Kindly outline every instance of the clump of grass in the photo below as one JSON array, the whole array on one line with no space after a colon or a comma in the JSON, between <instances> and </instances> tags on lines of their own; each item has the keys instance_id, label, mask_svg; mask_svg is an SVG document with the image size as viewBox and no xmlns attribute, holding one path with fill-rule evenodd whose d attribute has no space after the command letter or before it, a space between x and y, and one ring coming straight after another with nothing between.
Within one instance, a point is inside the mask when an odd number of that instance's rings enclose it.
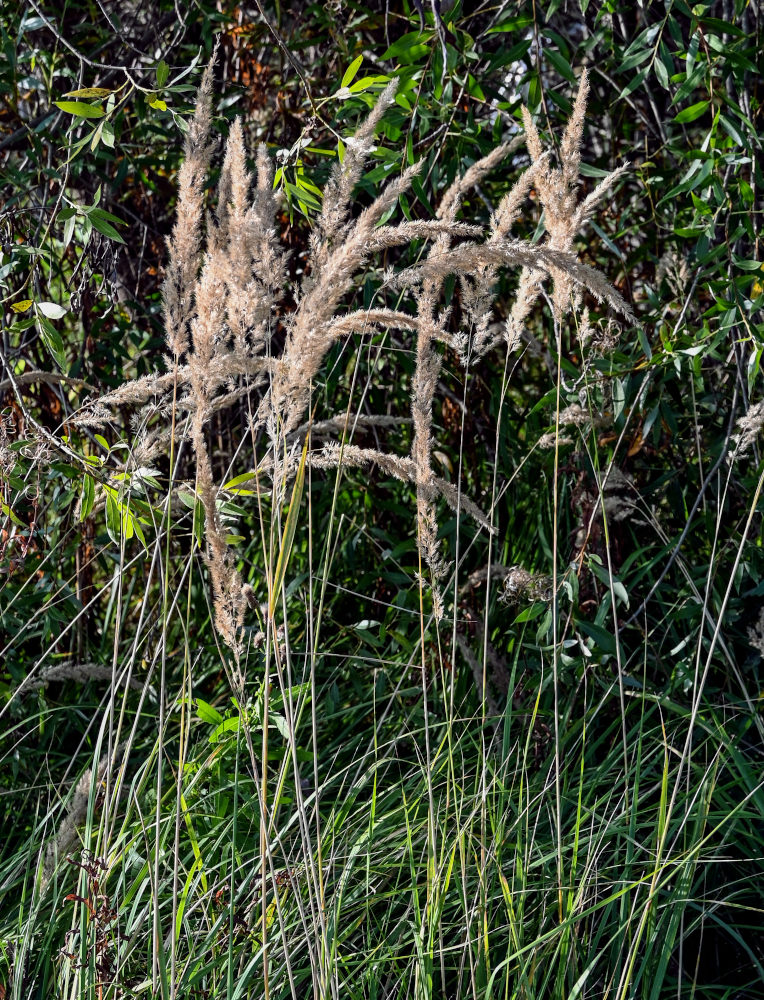
<instances>
[{"instance_id":1,"label":"clump of grass","mask_svg":"<svg viewBox=\"0 0 764 1000\"><path fill-rule=\"evenodd\" d=\"M9 995L21 1000L40 982L66 995L192 997L505 997L664 996L694 985L708 917L725 906L756 908L741 872L761 847L755 824L762 783L726 733L733 711L693 700L693 712L658 694L569 623L550 650L546 625L579 578L548 576L493 551L453 594L465 606L451 628L430 629L422 597L427 566L435 616L444 616L448 563L438 537L439 504L445 503L495 538L494 515L434 471L438 434L433 417L446 348L469 370L500 340L514 352L549 279L559 355L562 324L576 319L582 349L594 336L579 294L585 288L628 319L632 314L604 277L573 257L574 237L620 170L579 204L575 196L587 85L585 73L555 168L528 114L524 119L531 162L498 205L485 232L458 219L466 195L521 145L517 139L501 145L456 178L430 221L382 222L418 173L415 164L360 209L354 191L396 87L388 85L332 172L312 235L304 276L292 278L273 223L278 209L269 154L260 147L250 177L241 125L229 130L214 210L206 214L205 182L211 163L212 74L207 67L187 141L163 298L168 371L124 384L80 413L81 426L98 426L118 407L135 408L133 448L118 481L145 479L160 456L169 455L173 478L179 453L190 445L197 471L190 503L201 508L215 632L225 645L217 658L197 642L192 557L177 561L170 542L173 493L158 529L142 599L124 600L121 561L111 587L115 634L112 668L79 660L44 668L16 691L44 691L47 682L115 683L91 717L100 724L91 766L34 818L24 847L0 861L0 891L24 890L16 919L0 927L0 949L11 970ZM342 521L333 500L316 567L313 472L372 467L415 488L419 583L412 629L392 627L346 654L321 624ZM334 346L357 333L395 330L414 357L408 408L400 413L319 413L320 387ZM265 588L244 568L228 535L225 480L219 468L240 454L218 455L212 428L217 413L240 404L257 461L244 473L245 495L276 513L261 520ZM635 517L627 482L612 468L596 475L589 530ZM561 427L586 436L606 419L584 400L561 407L559 369L554 433L537 443L562 448ZM288 590L287 563L308 495L305 607ZM393 264L377 301L364 310L352 306L358 276L384 251ZM534 246L510 237L532 185L542 204L548 237ZM500 268L519 267L518 291L497 340L493 294ZM452 274L460 284L465 325L454 330L444 292ZM395 265L414 239L429 243L414 266ZM380 435L375 448L354 443L357 428ZM370 635L369 620L333 630ZM501 639L508 610L514 632L510 645ZM616 614L615 584L610 567L611 613ZM405 451L393 436L405 427ZM759 649L760 622L750 636Z\"/></svg>"},{"instance_id":2,"label":"clump of grass","mask_svg":"<svg viewBox=\"0 0 764 1000\"><path fill-rule=\"evenodd\" d=\"M588 84L585 71L560 151L561 168L553 170L529 115L525 112L526 138L532 161L498 205L485 240L480 227L457 219L464 195L503 162L519 141L502 144L477 162L446 191L434 220L382 222L422 168L416 163L386 185L368 207L353 213L355 187L373 147L375 129L395 98L397 81L390 81L353 137L346 141L343 159L333 169L310 241L310 251L304 275L290 287L284 252L275 237L276 200L267 150L258 149L256 180L248 173L241 124L231 126L218 187L215 215L208 215L204 237L204 185L211 158L211 63L204 74L180 172L177 218L171 239L163 299L168 373L136 380L105 396L79 417L80 424L101 423L110 407L143 404L132 460L136 468L148 465L174 436L191 441L196 459L196 488L204 509L206 546L218 632L240 658L247 601L241 577L219 516L218 492L205 435L212 414L253 392L259 398L249 427L255 442L266 434L268 445L256 473L271 476L275 495L281 496L298 466L298 450L310 431L311 397L324 361L335 342L355 332L398 329L414 337L416 361L411 394L412 443L408 456L331 440L305 458L313 468L375 465L417 488L416 533L421 558L429 569L436 619L444 614L439 582L446 571L438 540L437 502L442 499L491 530L487 515L433 471L433 407L444 345L456 348L467 365L488 350L492 290L500 267L514 266L523 269L505 335L508 350L515 348L547 274L553 278L556 321L577 309L583 288L630 320L631 309L600 273L573 257L573 238L626 167L613 171L579 206L575 197ZM388 275L387 287L411 291L411 311L386 307L354 310L346 304L358 275L373 256L420 240L431 241L423 262ZM549 238L541 245L511 239L510 233L532 183L538 187ZM443 285L450 274L459 276L473 326L456 334L449 330ZM157 410L172 421L172 430L148 431L148 420ZM279 325L286 331L281 348L273 349L273 337ZM345 426L363 417L350 413Z\"/></svg>"}]
</instances>

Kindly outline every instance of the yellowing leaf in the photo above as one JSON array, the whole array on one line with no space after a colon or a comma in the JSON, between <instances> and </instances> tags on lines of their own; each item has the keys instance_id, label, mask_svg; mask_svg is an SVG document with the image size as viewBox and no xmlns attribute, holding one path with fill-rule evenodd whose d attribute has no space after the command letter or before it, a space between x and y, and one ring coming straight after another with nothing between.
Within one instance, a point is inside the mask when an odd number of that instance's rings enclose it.
<instances>
[{"instance_id":1,"label":"yellowing leaf","mask_svg":"<svg viewBox=\"0 0 764 1000\"><path fill-rule=\"evenodd\" d=\"M222 488L224 490L231 490L236 488L242 484L256 478L256 472L246 472L235 477L224 484Z\"/></svg>"},{"instance_id":2,"label":"yellowing leaf","mask_svg":"<svg viewBox=\"0 0 764 1000\"><path fill-rule=\"evenodd\" d=\"M11 310L16 313L22 313L28 310L33 304L33 300L25 299L27 300L21 300L15 303L11 304Z\"/></svg>"},{"instance_id":3,"label":"yellowing leaf","mask_svg":"<svg viewBox=\"0 0 764 1000\"><path fill-rule=\"evenodd\" d=\"M114 92L113 90L106 88L93 87L91 88L84 88L68 92L62 96L69 97L73 97L85 99L100 98L106 97Z\"/></svg>"}]
</instances>

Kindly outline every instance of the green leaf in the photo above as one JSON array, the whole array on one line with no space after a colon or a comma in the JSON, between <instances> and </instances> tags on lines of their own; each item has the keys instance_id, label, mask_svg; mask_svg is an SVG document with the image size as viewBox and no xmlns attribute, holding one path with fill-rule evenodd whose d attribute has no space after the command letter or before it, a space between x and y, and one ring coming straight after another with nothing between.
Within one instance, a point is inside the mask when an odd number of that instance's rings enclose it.
<instances>
[{"instance_id":1,"label":"green leaf","mask_svg":"<svg viewBox=\"0 0 764 1000\"><path fill-rule=\"evenodd\" d=\"M531 112L535 112L538 108L541 102L542 92L540 78L538 73L534 73L531 78L528 91L528 107Z\"/></svg>"},{"instance_id":2,"label":"green leaf","mask_svg":"<svg viewBox=\"0 0 764 1000\"><path fill-rule=\"evenodd\" d=\"M219 725L225 721L223 716L220 712L207 702L200 698L196 698L195 701L196 702L197 714L200 720L208 724Z\"/></svg>"},{"instance_id":3,"label":"green leaf","mask_svg":"<svg viewBox=\"0 0 764 1000\"><path fill-rule=\"evenodd\" d=\"M114 241L124 244L125 241L111 224L101 219L91 219L93 228Z\"/></svg>"},{"instance_id":4,"label":"green leaf","mask_svg":"<svg viewBox=\"0 0 764 1000\"><path fill-rule=\"evenodd\" d=\"M59 333L51 323L42 315L38 314L37 319L37 323L38 331L46 347L62 371L66 371L67 366L64 345L63 341Z\"/></svg>"},{"instance_id":5,"label":"green leaf","mask_svg":"<svg viewBox=\"0 0 764 1000\"><path fill-rule=\"evenodd\" d=\"M659 204L662 204L679 194L694 190L701 184L706 181L713 171L713 162L710 158L704 161L695 160L690 167L679 183L672 188L661 199Z\"/></svg>"},{"instance_id":6,"label":"green leaf","mask_svg":"<svg viewBox=\"0 0 764 1000\"><path fill-rule=\"evenodd\" d=\"M698 22L705 28L711 28L722 34L736 35L738 37L745 37L745 32L740 26L719 18L702 16Z\"/></svg>"},{"instance_id":7,"label":"green leaf","mask_svg":"<svg viewBox=\"0 0 764 1000\"><path fill-rule=\"evenodd\" d=\"M612 389L613 409L613 420L617 421L623 411L625 403L625 391L623 383L620 378L614 378Z\"/></svg>"},{"instance_id":8,"label":"green leaf","mask_svg":"<svg viewBox=\"0 0 764 1000\"><path fill-rule=\"evenodd\" d=\"M67 313L68 309L58 304L51 302L45 301L36 303L36 307L47 319L56 320L61 318Z\"/></svg>"},{"instance_id":9,"label":"green leaf","mask_svg":"<svg viewBox=\"0 0 764 1000\"><path fill-rule=\"evenodd\" d=\"M723 115L719 114L719 120L725 130L730 137L737 145L744 146L744 139L741 133L735 124L728 118Z\"/></svg>"},{"instance_id":10,"label":"green leaf","mask_svg":"<svg viewBox=\"0 0 764 1000\"><path fill-rule=\"evenodd\" d=\"M616 100L622 100L630 94L640 86L644 80L648 72L648 68L643 68L622 90Z\"/></svg>"},{"instance_id":11,"label":"green leaf","mask_svg":"<svg viewBox=\"0 0 764 1000\"><path fill-rule=\"evenodd\" d=\"M104 121L101 125L101 140L106 147L114 148L115 140L115 133L112 124L108 121Z\"/></svg>"},{"instance_id":12,"label":"green leaf","mask_svg":"<svg viewBox=\"0 0 764 1000\"><path fill-rule=\"evenodd\" d=\"M529 13L513 17L502 23L489 29L486 34L499 33L505 33L522 29L534 23L534 16Z\"/></svg>"},{"instance_id":13,"label":"green leaf","mask_svg":"<svg viewBox=\"0 0 764 1000\"><path fill-rule=\"evenodd\" d=\"M491 70L504 66L522 59L531 47L532 41L529 39L520 41L506 48L501 47L498 52L491 56L489 65Z\"/></svg>"},{"instance_id":14,"label":"green leaf","mask_svg":"<svg viewBox=\"0 0 764 1000\"><path fill-rule=\"evenodd\" d=\"M94 506L95 492L95 483L93 477L85 473L82 484L80 507L80 521L84 521L90 514Z\"/></svg>"},{"instance_id":15,"label":"green leaf","mask_svg":"<svg viewBox=\"0 0 764 1000\"><path fill-rule=\"evenodd\" d=\"M594 177L600 179L609 175L610 171L585 163L581 162L579 171L582 176Z\"/></svg>"},{"instance_id":16,"label":"green leaf","mask_svg":"<svg viewBox=\"0 0 764 1000\"><path fill-rule=\"evenodd\" d=\"M705 65L701 64L688 73L686 78L674 95L671 102L670 107L682 102L696 89L705 75L706 69Z\"/></svg>"},{"instance_id":17,"label":"green leaf","mask_svg":"<svg viewBox=\"0 0 764 1000\"><path fill-rule=\"evenodd\" d=\"M561 54L553 49L550 48L546 50L545 54L549 60L563 77L571 83L576 84L577 80L570 64Z\"/></svg>"},{"instance_id":18,"label":"green leaf","mask_svg":"<svg viewBox=\"0 0 764 1000\"><path fill-rule=\"evenodd\" d=\"M361 54L354 59L348 67L342 78L340 86L341 88L348 87L355 77L363 61L363 55Z\"/></svg>"},{"instance_id":19,"label":"green leaf","mask_svg":"<svg viewBox=\"0 0 764 1000\"><path fill-rule=\"evenodd\" d=\"M375 75L361 78L355 81L348 89L351 94L360 93L372 86L379 84L385 84L389 82L390 77L386 75ZM405 99L405 95L396 95L401 96Z\"/></svg>"},{"instance_id":20,"label":"green leaf","mask_svg":"<svg viewBox=\"0 0 764 1000\"><path fill-rule=\"evenodd\" d=\"M352 629L363 631L375 628L381 624L378 620L370 619L364 619L350 626Z\"/></svg>"},{"instance_id":21,"label":"green leaf","mask_svg":"<svg viewBox=\"0 0 764 1000\"><path fill-rule=\"evenodd\" d=\"M486 100L484 92L477 81L472 74L468 74L467 81L467 92L472 96L482 101Z\"/></svg>"},{"instance_id":22,"label":"green leaf","mask_svg":"<svg viewBox=\"0 0 764 1000\"><path fill-rule=\"evenodd\" d=\"M127 223L119 217L101 208L98 208L93 206L84 210L88 216L93 216L121 225L126 225Z\"/></svg>"},{"instance_id":23,"label":"green leaf","mask_svg":"<svg viewBox=\"0 0 764 1000\"><path fill-rule=\"evenodd\" d=\"M621 72L625 72L636 67L647 60L651 54L650 49L641 49L633 52L625 57L620 65Z\"/></svg>"},{"instance_id":24,"label":"green leaf","mask_svg":"<svg viewBox=\"0 0 764 1000\"><path fill-rule=\"evenodd\" d=\"M242 715L236 715L226 719L217 726L209 735L208 739L211 744L220 742L220 737L228 733L240 731L242 724ZM252 728L260 728L259 725Z\"/></svg>"},{"instance_id":25,"label":"green leaf","mask_svg":"<svg viewBox=\"0 0 764 1000\"><path fill-rule=\"evenodd\" d=\"M15 524L20 527L26 528L28 525L18 517L10 507L4 501L0 500L0 510L5 517L9 518Z\"/></svg>"},{"instance_id":26,"label":"green leaf","mask_svg":"<svg viewBox=\"0 0 764 1000\"><path fill-rule=\"evenodd\" d=\"M611 578L608 572L603 566L598 566L594 561L589 561L589 568L593 573L605 586L609 588L612 582L613 591L617 599L621 601L626 607L629 607L629 601L627 592L622 582L615 577Z\"/></svg>"},{"instance_id":27,"label":"green leaf","mask_svg":"<svg viewBox=\"0 0 764 1000\"><path fill-rule=\"evenodd\" d=\"M312 193L303 186L287 182L285 185L287 192L308 207L316 211L320 210L321 204Z\"/></svg>"},{"instance_id":28,"label":"green leaf","mask_svg":"<svg viewBox=\"0 0 764 1000\"><path fill-rule=\"evenodd\" d=\"M90 209L87 213L88 218L96 230L114 241L124 244L124 240L109 220L112 220L120 224L125 225L124 221L101 209Z\"/></svg>"},{"instance_id":29,"label":"green leaf","mask_svg":"<svg viewBox=\"0 0 764 1000\"><path fill-rule=\"evenodd\" d=\"M674 122L678 124L691 122L696 120L706 111L709 106L710 102L708 100L698 102L679 112L674 118Z\"/></svg>"},{"instance_id":30,"label":"green leaf","mask_svg":"<svg viewBox=\"0 0 764 1000\"><path fill-rule=\"evenodd\" d=\"M148 549L147 543L140 519L133 513L126 509L125 514L126 521L128 521L132 530L128 536L129 538L133 532L142 544L144 549Z\"/></svg>"},{"instance_id":31,"label":"green leaf","mask_svg":"<svg viewBox=\"0 0 764 1000\"><path fill-rule=\"evenodd\" d=\"M290 741L290 732L286 720L282 715L275 713L269 713L269 722L276 728L279 733L286 741Z\"/></svg>"},{"instance_id":32,"label":"green leaf","mask_svg":"<svg viewBox=\"0 0 764 1000\"><path fill-rule=\"evenodd\" d=\"M57 101L53 104L64 112L78 117L91 119L103 117L105 113L102 107L93 105L78 101Z\"/></svg>"},{"instance_id":33,"label":"green leaf","mask_svg":"<svg viewBox=\"0 0 764 1000\"><path fill-rule=\"evenodd\" d=\"M541 644L546 641L552 624L552 609L549 605L544 616L537 628L536 633L536 643Z\"/></svg>"},{"instance_id":34,"label":"green leaf","mask_svg":"<svg viewBox=\"0 0 764 1000\"><path fill-rule=\"evenodd\" d=\"M616 654L616 642L614 636L602 627L586 621L578 621L577 626L584 634L594 639L596 645L602 651L612 654Z\"/></svg>"},{"instance_id":35,"label":"green leaf","mask_svg":"<svg viewBox=\"0 0 764 1000\"><path fill-rule=\"evenodd\" d=\"M107 532L110 538L116 545L120 545L121 537L122 518L118 503L112 493L108 491L106 499L106 522Z\"/></svg>"},{"instance_id":36,"label":"green leaf","mask_svg":"<svg viewBox=\"0 0 764 1000\"><path fill-rule=\"evenodd\" d=\"M158 88L164 87L169 75L169 65L162 59L156 67L156 79Z\"/></svg>"},{"instance_id":37,"label":"green leaf","mask_svg":"<svg viewBox=\"0 0 764 1000\"><path fill-rule=\"evenodd\" d=\"M429 43L433 37L433 31L413 31L404 35L389 47L381 57L382 61L391 60L397 60L402 63L408 64L418 61L427 56L430 50Z\"/></svg>"},{"instance_id":38,"label":"green leaf","mask_svg":"<svg viewBox=\"0 0 764 1000\"><path fill-rule=\"evenodd\" d=\"M435 212L419 177L414 176L411 180L411 187L417 198L433 219L435 216Z\"/></svg>"},{"instance_id":39,"label":"green leaf","mask_svg":"<svg viewBox=\"0 0 764 1000\"><path fill-rule=\"evenodd\" d=\"M668 91L670 89L668 73L665 66L661 60L657 59L654 64L655 71L658 81L663 89Z\"/></svg>"},{"instance_id":40,"label":"green leaf","mask_svg":"<svg viewBox=\"0 0 764 1000\"><path fill-rule=\"evenodd\" d=\"M514 620L514 624L520 623L533 620L539 617L547 608L547 603L542 601L535 602L529 607L520 612Z\"/></svg>"}]
</instances>

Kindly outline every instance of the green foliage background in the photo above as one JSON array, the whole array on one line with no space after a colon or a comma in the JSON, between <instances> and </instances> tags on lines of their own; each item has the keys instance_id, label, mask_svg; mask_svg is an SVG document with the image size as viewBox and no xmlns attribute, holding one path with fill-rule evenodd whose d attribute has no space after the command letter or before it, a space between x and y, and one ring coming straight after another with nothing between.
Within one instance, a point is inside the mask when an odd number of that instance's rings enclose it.
<instances>
[{"instance_id":1,"label":"green foliage background","mask_svg":"<svg viewBox=\"0 0 764 1000\"><path fill-rule=\"evenodd\" d=\"M384 179L421 159L426 166L396 212L427 219L451 180L520 126L525 103L550 144L560 137L584 65L592 83L582 167L584 192L626 159L633 167L579 240L581 256L604 272L632 306L640 323L587 354L569 329L562 334L562 406L580 402L599 420L550 452L537 444L555 425L557 351L547 306L536 310L520 362L496 349L466 378L447 357L437 418L439 471L484 506L494 500L497 541L442 512L446 552L461 561L448 630L422 626L412 490L375 472L310 479L290 563L283 607L289 642L313 672L308 701L302 674L272 699L274 769L296 749L321 794L322 845L337 859L326 886L326 990L358 996L649 996L756 997L764 980L761 899L764 849L761 693L763 570L760 444L738 449L735 424L761 402L764 331L761 239L762 21L754 2L520 3L409 5L326 3L300 9L200 0L180 21L173 3L39 3L7 4L0 14L0 294L3 304L0 583L0 825L0 979L8 997L100 995L204 996L318 995L309 935L285 894L268 959L242 901L257 890L258 809L240 727L262 732L264 649L250 655L251 705L233 704L212 625L193 509L175 511L170 539L156 543L169 468L157 467L96 504L97 489L133 439L127 412L103 435L86 435L68 421L85 399L162 366L161 276L185 125L201 70L219 36L217 129L242 114L249 143L267 142L284 198L280 225L296 275L337 149L393 74L401 83L357 198L365 205ZM98 920L75 898L93 887L83 869L63 863L51 887L42 888L41 863L81 774L105 751L98 729L107 713L127 717L136 735L125 795L105 822L94 791L83 836L95 854L117 851L104 889L125 930L98 951ZM335 351L316 397L322 415L345 411L358 357L366 359L370 412L406 412L414 361L380 343L374 359L357 343ZM555 551L561 585L557 623L544 596L509 605L469 575L495 561L551 578ZM144 690L112 694L98 681L27 686L42 669L67 662L132 663ZM266 559L257 512L232 493L228 508L245 572L257 590ZM252 455L234 455L246 424L246 407L222 415L213 431L221 481L246 470ZM309 863L291 840L295 773L273 804L282 873ZM506 676L492 691L503 715L491 725L456 636ZM525 160L521 152L469 198L463 217L484 221ZM145 828L164 810L162 885L150 884L157 853ZM358 287L356 305L373 302L387 261L377 262ZM517 275L506 274L497 290L495 318L506 316ZM543 230L532 199L519 235L536 240ZM295 733L286 722L290 697L306 707ZM155 766L164 754L166 802L157 802ZM320 647L311 649L312 615L320 607ZM169 970L166 940L173 919L179 929ZM189 780L181 809L166 791ZM152 940L153 913L158 913L165 951ZM451 290L454 325L461 320L457 282ZM190 915L177 918L178 879ZM562 769L556 798L550 767Z\"/></svg>"}]
</instances>

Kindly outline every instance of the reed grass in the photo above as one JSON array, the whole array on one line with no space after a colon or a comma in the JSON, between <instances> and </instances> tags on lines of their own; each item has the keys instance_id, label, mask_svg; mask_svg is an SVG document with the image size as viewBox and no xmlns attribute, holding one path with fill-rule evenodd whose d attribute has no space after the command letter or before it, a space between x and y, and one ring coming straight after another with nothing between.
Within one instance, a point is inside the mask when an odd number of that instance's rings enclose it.
<instances>
[{"instance_id":1,"label":"reed grass","mask_svg":"<svg viewBox=\"0 0 764 1000\"><path fill-rule=\"evenodd\" d=\"M609 600L592 636L569 626L576 566L564 568L557 546L563 529L557 476L549 496L554 551L549 574L510 559L523 545L496 537L497 478L488 497L468 497L463 469L470 376L479 360L503 346L496 391L503 405L533 309L548 300L555 414L548 440L557 460L568 431L588 449L607 422L594 367L586 368L577 403L563 404L562 329L577 330L581 352L592 349L587 295L634 324L633 311L603 275L575 256L575 238L627 169L620 166L579 202L577 189L588 83L584 72L555 166L529 113L523 118L529 160L493 213L488 229L459 218L466 197L520 147L510 140L479 160L445 192L433 219L395 222L391 212L420 171L417 164L391 180L364 206L355 191L396 87L388 84L345 147L325 189L302 274L296 277L278 237L270 154L260 147L250 176L242 126L231 125L213 208L207 212L207 179L214 157L211 64L204 75L187 140L164 286L165 371L134 380L88 404L76 416L80 429L112 429L129 409L132 444L97 487L93 508L119 483L120 553L110 580L110 663L87 675L40 663L29 673L26 695L49 683L84 683L90 724L57 792L30 814L26 835L0 854L0 891L18 905L3 907L0 946L9 971L5 996L213 998L534 998L715 996L699 974L708 926L734 908L761 917L745 868L761 851L762 780L748 753L726 737L744 707L707 701L703 693L720 635L723 603L710 642L698 637L690 707L649 689L640 660L626 657L619 634L625 590L609 562L600 569ZM356 541L397 577L403 600L375 601L386 622L339 623L330 607L333 588L353 594L346 562ZM369 412L364 403L379 375L364 372L364 344L386 342L414 357L406 413ZM459 362L465 383L459 466L449 478L436 472L438 429L433 417L443 366ZM384 545L346 498L375 503L380 473L412 498L411 533L398 553ZM587 527L607 532L622 515L654 520L612 468L601 469ZM546 235L536 244L511 237L532 187L541 203ZM325 393L330 369L351 342L349 406L342 413ZM143 597L127 591L129 534L145 521ZM388 269L377 301L362 309L354 299L359 277L382 256ZM214 421L231 408L242 414L241 439L232 453L219 454ZM517 294L496 332L493 295L498 273L518 269ZM465 551L484 535L491 539L485 567L466 571ZM156 476L168 468L163 502L143 502L140 482ZM6 706L6 739L25 740L35 715L14 717ZM455 329L447 284L458 279L464 323ZM248 518L259 534L248 547L236 536L235 523ZM200 607L207 605L212 639L196 635ZM511 613L515 634L510 644L496 622ZM454 519L456 541L443 544L445 516ZM764 980L761 954L738 938ZM100 701L94 692L107 667L111 683ZM614 645L602 648L603 623L612 625ZM507 407L498 406L497 443Z\"/></svg>"}]
</instances>

